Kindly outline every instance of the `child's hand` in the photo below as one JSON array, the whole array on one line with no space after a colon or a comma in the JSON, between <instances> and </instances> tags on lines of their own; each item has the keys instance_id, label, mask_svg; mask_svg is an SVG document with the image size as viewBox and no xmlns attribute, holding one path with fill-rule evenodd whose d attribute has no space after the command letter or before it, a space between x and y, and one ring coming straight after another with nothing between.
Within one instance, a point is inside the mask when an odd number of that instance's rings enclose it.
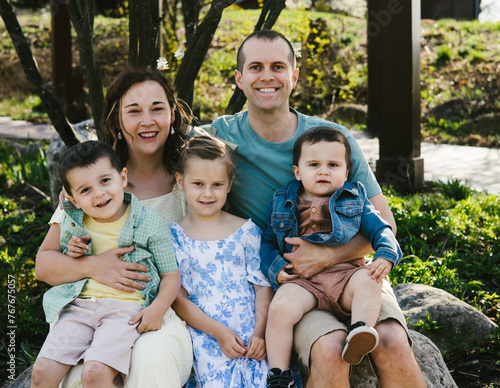
<instances>
[{"instance_id":1,"label":"child's hand","mask_svg":"<svg viewBox=\"0 0 500 388\"><path fill-rule=\"evenodd\" d=\"M142 334L151 331L155 331L159 330L162 326L163 320L163 314L159 313L157 309L155 309L153 305L149 305L149 306L140 311L129 323L130 325L134 325L140 321L141 321L137 328L138 333Z\"/></svg>"},{"instance_id":2,"label":"child's hand","mask_svg":"<svg viewBox=\"0 0 500 388\"><path fill-rule=\"evenodd\" d=\"M90 236L88 235L81 237L75 235L73 236L72 236L68 243L68 245L66 255L75 258L81 257L89 248L89 247L86 243L90 240Z\"/></svg>"},{"instance_id":3,"label":"child's hand","mask_svg":"<svg viewBox=\"0 0 500 388\"><path fill-rule=\"evenodd\" d=\"M231 328L225 327L221 331L216 338L220 347L222 351L228 358L232 359L239 358L245 356L246 350L244 342Z\"/></svg>"},{"instance_id":4,"label":"child's hand","mask_svg":"<svg viewBox=\"0 0 500 388\"><path fill-rule=\"evenodd\" d=\"M246 356L247 360L248 359L252 358L258 361L265 359L266 355L266 350L265 343L264 339L254 334L250 338L248 342Z\"/></svg>"},{"instance_id":5,"label":"child's hand","mask_svg":"<svg viewBox=\"0 0 500 388\"><path fill-rule=\"evenodd\" d=\"M296 274L291 274L286 271L286 269L292 269L293 267L293 265L291 264L287 264L278 274L276 279L277 279L278 284L280 284L286 281L289 281L294 279L298 277L300 275Z\"/></svg>"},{"instance_id":6,"label":"child's hand","mask_svg":"<svg viewBox=\"0 0 500 388\"><path fill-rule=\"evenodd\" d=\"M392 267L392 263L388 260L380 258L374 260L371 264L367 266L369 270L368 275L372 277L372 279L378 281L376 282L381 282L386 275L391 271Z\"/></svg>"}]
</instances>

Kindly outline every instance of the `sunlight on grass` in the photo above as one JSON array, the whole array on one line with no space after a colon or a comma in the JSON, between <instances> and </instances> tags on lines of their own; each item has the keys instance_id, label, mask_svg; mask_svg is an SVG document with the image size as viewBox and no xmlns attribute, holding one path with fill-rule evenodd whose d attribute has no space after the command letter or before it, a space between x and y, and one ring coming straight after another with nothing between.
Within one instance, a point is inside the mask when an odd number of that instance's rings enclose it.
<instances>
[{"instance_id":1,"label":"sunlight on grass","mask_svg":"<svg viewBox=\"0 0 500 388\"><path fill-rule=\"evenodd\" d=\"M14 120L24 120L29 121L44 120L48 120L48 116L45 112L40 98L36 95L32 95L26 98L20 98L16 96L11 97L0 100L0 116L10 117Z\"/></svg>"}]
</instances>

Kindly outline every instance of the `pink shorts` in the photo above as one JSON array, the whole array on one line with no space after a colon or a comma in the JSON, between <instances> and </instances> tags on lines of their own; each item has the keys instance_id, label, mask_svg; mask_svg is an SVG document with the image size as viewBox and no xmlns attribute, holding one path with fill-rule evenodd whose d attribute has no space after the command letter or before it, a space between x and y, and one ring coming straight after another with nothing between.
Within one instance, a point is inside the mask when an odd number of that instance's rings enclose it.
<instances>
[{"instance_id":1,"label":"pink shorts","mask_svg":"<svg viewBox=\"0 0 500 388\"><path fill-rule=\"evenodd\" d=\"M332 312L339 320L344 321L350 318L350 313L343 310L339 303L340 297L348 281L355 272L361 269L366 269L366 265L359 265L365 261L356 260L351 262L335 265L327 268L321 272L307 279L299 278L286 282L296 284L302 287L314 295L317 300L317 309Z\"/></svg>"},{"instance_id":2,"label":"pink shorts","mask_svg":"<svg viewBox=\"0 0 500 388\"><path fill-rule=\"evenodd\" d=\"M90 298L88 299L78 298L63 309L57 322L50 331L38 356L50 359L66 365L76 365L80 360L86 361L96 361L107 365L121 373L124 378L128 374L130 362L131 350L134 343L140 335L136 329L138 325L129 325L128 322L142 310L143 306L131 302L109 299Z\"/></svg>"}]
</instances>

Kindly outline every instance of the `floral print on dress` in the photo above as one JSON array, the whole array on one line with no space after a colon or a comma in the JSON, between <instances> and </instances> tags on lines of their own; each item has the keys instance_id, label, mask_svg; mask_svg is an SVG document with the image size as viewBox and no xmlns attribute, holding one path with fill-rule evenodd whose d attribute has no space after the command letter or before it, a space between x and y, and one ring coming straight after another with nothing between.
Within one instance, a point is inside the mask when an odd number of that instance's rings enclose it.
<instances>
[{"instance_id":1,"label":"floral print on dress","mask_svg":"<svg viewBox=\"0 0 500 388\"><path fill-rule=\"evenodd\" d=\"M171 224L171 233L181 276L181 283L189 295L189 299L207 315L235 331L247 345L255 327L255 293L253 285L271 286L260 271L260 229L249 219L245 224L231 235L221 240L209 241L194 240L186 236L181 226L177 223ZM216 339L201 331L188 326L193 344L195 380L191 377L186 387L221 388L260 388L266 386L266 377L269 369L267 360L260 361L244 358L230 359L223 354Z\"/></svg>"}]
</instances>

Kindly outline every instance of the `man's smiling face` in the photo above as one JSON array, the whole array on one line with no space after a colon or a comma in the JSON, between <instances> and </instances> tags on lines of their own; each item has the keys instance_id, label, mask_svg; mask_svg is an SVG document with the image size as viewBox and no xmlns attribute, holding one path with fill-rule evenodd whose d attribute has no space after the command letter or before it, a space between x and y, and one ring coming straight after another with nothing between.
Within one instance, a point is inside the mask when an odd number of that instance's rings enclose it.
<instances>
[{"instance_id":1,"label":"man's smiling face","mask_svg":"<svg viewBox=\"0 0 500 388\"><path fill-rule=\"evenodd\" d=\"M237 85L244 93L248 100L248 109L251 113L255 109L267 112L282 109L284 113L289 111L289 97L292 91L296 86L298 78L298 71L290 60L290 49L287 43L281 39L272 40L252 38L245 42L242 51L244 62L241 70L235 70L235 76Z\"/></svg>"}]
</instances>

